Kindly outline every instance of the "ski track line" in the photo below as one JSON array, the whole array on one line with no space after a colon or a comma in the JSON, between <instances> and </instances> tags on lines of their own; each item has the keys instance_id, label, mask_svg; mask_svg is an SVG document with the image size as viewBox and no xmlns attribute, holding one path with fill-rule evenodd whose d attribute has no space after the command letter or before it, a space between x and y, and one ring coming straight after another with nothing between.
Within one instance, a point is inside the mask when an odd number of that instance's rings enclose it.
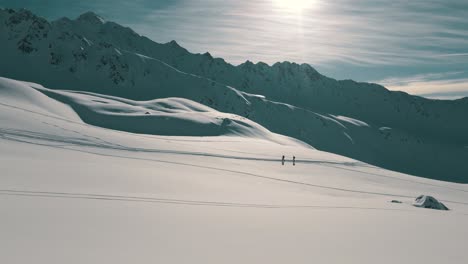
<instances>
[{"instance_id":1,"label":"ski track line","mask_svg":"<svg viewBox=\"0 0 468 264\"><path fill-rule=\"evenodd\" d=\"M357 172L364 174L380 177L393 179L394 180L409 182L413 183L418 184L448 189L451 190L463 192L468 192L468 190L465 190L451 187L447 186L441 186L434 184L421 182L414 180L398 178L399 177L393 177L388 175L384 175L370 172L367 172L359 170L348 168L346 168L340 167L340 164L321 164L321 166L325 166L348 171Z\"/></svg>"},{"instance_id":2,"label":"ski track line","mask_svg":"<svg viewBox=\"0 0 468 264\"><path fill-rule=\"evenodd\" d=\"M132 152L155 153L182 155L187 155L207 157L242 160L256 161L273 162L278 163L281 161L279 158L275 159L251 157L247 157L219 154L213 154L204 152L186 151L181 151L158 149L134 148L112 143L108 144L100 144L93 142L87 142L78 138L74 142L69 140L74 138L61 137L63 138L59 140L60 136L23 130L13 129L4 129L0 128L0 135L8 135L54 142L74 144L78 146L89 147L98 147L107 149L127 151ZM360 162L340 162L321 160L301 160L297 159L296 163L326 164L353 166L359 166ZM80 134L86 137L91 137L86 135Z\"/></svg>"},{"instance_id":3,"label":"ski track line","mask_svg":"<svg viewBox=\"0 0 468 264\"><path fill-rule=\"evenodd\" d=\"M130 196L110 195L83 193L55 192L36 191L18 190L0 190L0 195L13 196L39 197L50 198L89 199L90 200L119 201L156 203L185 205L204 206L229 207L249 208L270 209L299 209L303 208L308 209L348 209L371 210L398 211L413 211L415 210L372 207L344 206L307 205L287 205L265 204L236 203L232 202L219 202L211 201L189 200L172 199L164 198L148 197Z\"/></svg>"},{"instance_id":4,"label":"ski track line","mask_svg":"<svg viewBox=\"0 0 468 264\"><path fill-rule=\"evenodd\" d=\"M385 193L366 191L341 188L331 186L327 186L302 182L284 179L265 176L251 173L208 166L199 165L195 164L170 161L156 159L142 158L133 157L118 155L101 153L93 151L75 149L31 142L14 139L10 139L6 138L7 140L11 140L23 143L33 144L72 151L107 157L112 157L126 159L138 160L162 163L179 165L184 166L213 170L226 172L248 176L253 177L274 181L305 186L336 191L356 193L374 195L391 197L412 198L416 197L413 195L396 194L390 193ZM451 203L461 204L468 205L468 203L464 202L445 200L440 201Z\"/></svg>"},{"instance_id":5,"label":"ski track line","mask_svg":"<svg viewBox=\"0 0 468 264\"><path fill-rule=\"evenodd\" d=\"M108 144L101 144L93 142L86 142L79 138L75 139L66 137L61 139L56 138L60 136L22 130L12 129L0 129L0 137L9 140L19 141L24 143L37 144L45 146L52 146L48 144L40 144L40 143L17 139L13 137L23 137L60 143L71 144L71 145L60 145L62 146L67 146L74 147L72 146L92 147L115 150L120 150L132 152L157 153L180 155L188 155L210 157L230 159L247 160L271 162L280 162L276 159L266 159L250 157L243 157L227 155L205 153L201 152L178 151L150 149L134 148L126 147L119 144L115 144L99 139L99 140ZM345 166L360 166L353 163L346 163L326 161L314 161L310 160L306 161L301 160L297 160L296 163L306 163L335 168L338 169L357 172L374 176L388 178L399 181L403 181L440 188L443 188L463 192L468 192L468 191L446 186L442 186L394 177L347 168L340 167L340 165ZM86 135L79 133L86 137L91 137ZM59 145L53 145L56 146L61 146Z\"/></svg>"}]
</instances>

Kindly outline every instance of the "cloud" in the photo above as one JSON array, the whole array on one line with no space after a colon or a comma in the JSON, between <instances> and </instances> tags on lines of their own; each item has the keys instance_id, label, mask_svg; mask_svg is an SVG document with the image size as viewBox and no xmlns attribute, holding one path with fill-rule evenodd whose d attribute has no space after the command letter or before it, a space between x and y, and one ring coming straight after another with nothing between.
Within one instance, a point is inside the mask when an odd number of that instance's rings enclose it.
<instances>
[{"instance_id":1,"label":"cloud","mask_svg":"<svg viewBox=\"0 0 468 264\"><path fill-rule=\"evenodd\" d=\"M300 13L291 13L274 5L272 0L233 1L197 0L199 1L183 1L179 4L162 10L157 9L142 18L133 25L138 31L157 40L177 39L191 50L199 52L209 51L236 64L247 60L273 63L279 60L291 60L319 65L343 63L359 65L387 65L450 64L463 62L462 55L468 52L468 20L464 12L468 7L466 1L411 1L395 0L390 4L386 1L348 1L344 0L334 1L314 0L316 7L307 9Z\"/></svg>"},{"instance_id":2,"label":"cloud","mask_svg":"<svg viewBox=\"0 0 468 264\"><path fill-rule=\"evenodd\" d=\"M440 54L433 56L436 57L455 57L464 56L468 56L468 53L454 53L450 54Z\"/></svg>"},{"instance_id":3,"label":"cloud","mask_svg":"<svg viewBox=\"0 0 468 264\"><path fill-rule=\"evenodd\" d=\"M466 76L466 72L461 71L459 72L451 72L439 73L423 74L406 77L397 77L389 78L376 82L384 86L390 90L395 90L404 91L408 93L434 99L456 99L468 96L468 79Z\"/></svg>"},{"instance_id":4,"label":"cloud","mask_svg":"<svg viewBox=\"0 0 468 264\"><path fill-rule=\"evenodd\" d=\"M455 100L468 97L468 93L467 91L461 92L438 92L427 94L418 95L429 99L448 100Z\"/></svg>"},{"instance_id":5,"label":"cloud","mask_svg":"<svg viewBox=\"0 0 468 264\"><path fill-rule=\"evenodd\" d=\"M465 74L467 72L461 71L454 71L450 72L432 73L414 75L405 77L390 77L379 81L375 81L375 82L385 86L392 87L399 87L406 86L412 83L420 83L432 81L438 81L445 80Z\"/></svg>"}]
</instances>

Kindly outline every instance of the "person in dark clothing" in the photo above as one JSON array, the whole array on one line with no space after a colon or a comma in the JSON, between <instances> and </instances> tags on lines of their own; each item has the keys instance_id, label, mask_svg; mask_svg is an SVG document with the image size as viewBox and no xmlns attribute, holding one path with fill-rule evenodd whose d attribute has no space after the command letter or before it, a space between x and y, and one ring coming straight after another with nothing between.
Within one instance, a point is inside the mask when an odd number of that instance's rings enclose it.
<instances>
[{"instance_id":1,"label":"person in dark clothing","mask_svg":"<svg viewBox=\"0 0 468 264\"><path fill-rule=\"evenodd\" d=\"M293 156L293 166L295 166L295 156Z\"/></svg>"},{"instance_id":2,"label":"person in dark clothing","mask_svg":"<svg viewBox=\"0 0 468 264\"><path fill-rule=\"evenodd\" d=\"M285 156L283 154L282 159L282 165L284 165L285 161Z\"/></svg>"}]
</instances>

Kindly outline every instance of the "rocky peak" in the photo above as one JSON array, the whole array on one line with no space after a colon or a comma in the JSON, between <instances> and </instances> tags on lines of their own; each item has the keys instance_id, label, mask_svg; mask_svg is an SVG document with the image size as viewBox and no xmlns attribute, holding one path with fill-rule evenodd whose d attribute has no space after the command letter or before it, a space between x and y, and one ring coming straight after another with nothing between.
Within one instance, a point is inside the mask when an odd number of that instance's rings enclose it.
<instances>
[{"instance_id":1,"label":"rocky peak","mask_svg":"<svg viewBox=\"0 0 468 264\"><path fill-rule=\"evenodd\" d=\"M14 9L1 9L1 13L6 16L8 20L7 25L16 25L21 23L25 21L37 20L39 18L30 11L26 9L19 9L15 11Z\"/></svg>"},{"instance_id":2,"label":"rocky peak","mask_svg":"<svg viewBox=\"0 0 468 264\"><path fill-rule=\"evenodd\" d=\"M89 11L80 15L76 20L76 21L88 23L96 25L101 25L105 23L106 21L102 18L93 12Z\"/></svg>"},{"instance_id":3,"label":"rocky peak","mask_svg":"<svg viewBox=\"0 0 468 264\"><path fill-rule=\"evenodd\" d=\"M170 46L171 47L178 49L183 49L175 40L171 40L171 41L166 43L166 45Z\"/></svg>"}]
</instances>

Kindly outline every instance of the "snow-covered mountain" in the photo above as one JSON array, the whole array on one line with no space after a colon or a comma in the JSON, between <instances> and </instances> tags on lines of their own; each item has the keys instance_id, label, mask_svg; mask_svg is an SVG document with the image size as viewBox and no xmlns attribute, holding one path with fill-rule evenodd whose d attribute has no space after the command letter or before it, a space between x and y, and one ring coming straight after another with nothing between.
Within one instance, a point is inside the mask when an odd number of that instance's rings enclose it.
<instances>
[{"instance_id":1,"label":"snow-covered mountain","mask_svg":"<svg viewBox=\"0 0 468 264\"><path fill-rule=\"evenodd\" d=\"M299 139L319 149L344 155L379 166L424 177L459 182L468 182L468 124L468 98L452 101L429 100L399 92L391 92L376 84L358 83L350 80L340 81L325 77L306 64L301 65L285 62L272 65L247 62L236 67L208 54L191 54L174 41L164 44L159 44L137 34L130 29L111 22L107 22L93 13L86 13L74 20L64 18L50 22L25 10L0 9L0 76L40 83L50 88L76 90L110 95L129 99L125 104L136 107L133 100L148 100L176 97L190 100L221 112L230 113L252 120L270 131ZM58 92L44 91L58 100L72 100ZM154 130L155 134L164 132Z\"/></svg>"}]
</instances>

